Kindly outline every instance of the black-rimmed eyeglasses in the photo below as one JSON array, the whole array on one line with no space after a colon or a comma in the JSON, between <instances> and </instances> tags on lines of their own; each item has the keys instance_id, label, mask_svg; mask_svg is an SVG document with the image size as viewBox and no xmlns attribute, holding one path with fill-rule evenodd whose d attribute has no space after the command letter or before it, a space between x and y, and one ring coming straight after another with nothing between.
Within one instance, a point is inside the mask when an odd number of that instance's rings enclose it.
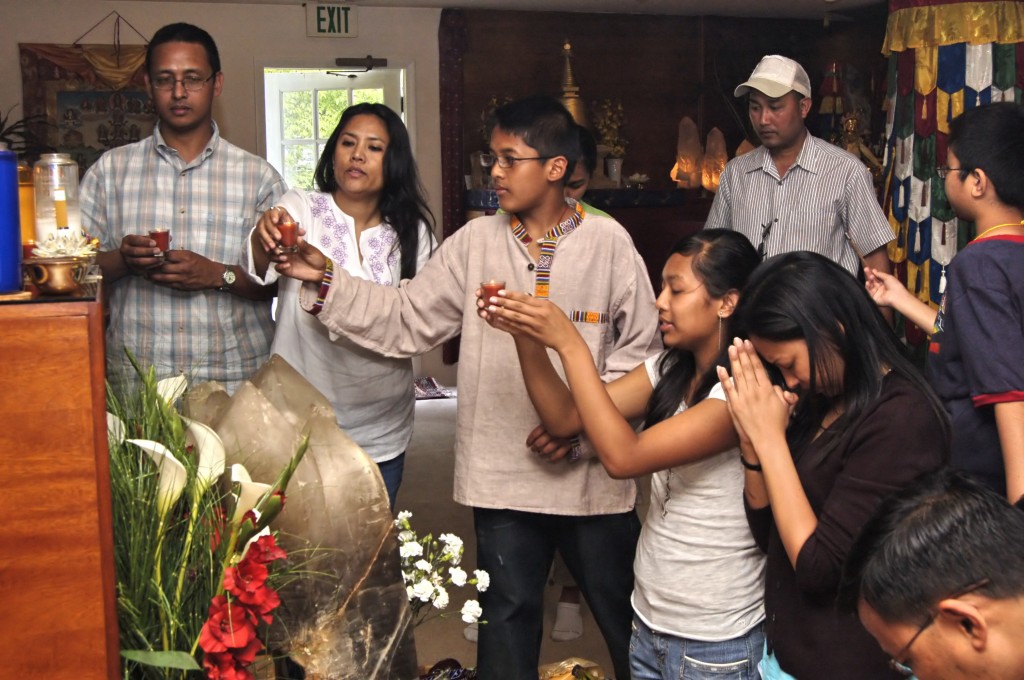
<instances>
[{"instance_id":1,"label":"black-rimmed eyeglasses","mask_svg":"<svg viewBox=\"0 0 1024 680\"><path fill-rule=\"evenodd\" d=\"M496 164L501 168L509 168L513 166L515 162L535 160L547 160L555 157L553 156L523 157L516 157L508 155L498 155L487 153L480 155L480 163L482 167L488 169L492 167Z\"/></svg>"},{"instance_id":2,"label":"black-rimmed eyeglasses","mask_svg":"<svg viewBox=\"0 0 1024 680\"><path fill-rule=\"evenodd\" d=\"M963 169L952 167L945 165L936 167L938 177L944 180L947 176L949 172L954 171L959 171Z\"/></svg>"},{"instance_id":3,"label":"black-rimmed eyeglasses","mask_svg":"<svg viewBox=\"0 0 1024 680\"><path fill-rule=\"evenodd\" d=\"M204 78L194 75L186 75L184 78L178 79L170 75L160 75L150 80L155 89L168 91L174 89L176 84L180 82L186 91L193 92L197 92L203 90L208 82L212 80L216 74L212 74L211 76Z\"/></svg>"},{"instance_id":4,"label":"black-rimmed eyeglasses","mask_svg":"<svg viewBox=\"0 0 1024 680\"><path fill-rule=\"evenodd\" d=\"M923 624L903 647L889 661L890 668L906 677L912 677L914 672L910 665L904 662L898 661L898 659L905 658L909 652L911 647L922 634L927 629L935 622L940 612L937 610L930 613L928 620ZM984 578L959 590L953 594L940 599L957 599L988 586L991 582L989 578Z\"/></svg>"}]
</instances>

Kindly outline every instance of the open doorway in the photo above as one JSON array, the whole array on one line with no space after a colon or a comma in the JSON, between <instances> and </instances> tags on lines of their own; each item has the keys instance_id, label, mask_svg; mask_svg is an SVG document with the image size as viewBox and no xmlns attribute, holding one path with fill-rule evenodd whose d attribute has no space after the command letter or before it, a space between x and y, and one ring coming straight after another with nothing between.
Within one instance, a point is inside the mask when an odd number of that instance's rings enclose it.
<instances>
[{"instance_id":1,"label":"open doorway","mask_svg":"<svg viewBox=\"0 0 1024 680\"><path fill-rule=\"evenodd\" d=\"M382 103L398 113L408 127L405 106L405 69L376 69L363 73L347 73L327 70L266 67L263 71L266 130L266 158L284 178L290 188L312 189L317 160L345 108L356 103Z\"/></svg>"}]
</instances>

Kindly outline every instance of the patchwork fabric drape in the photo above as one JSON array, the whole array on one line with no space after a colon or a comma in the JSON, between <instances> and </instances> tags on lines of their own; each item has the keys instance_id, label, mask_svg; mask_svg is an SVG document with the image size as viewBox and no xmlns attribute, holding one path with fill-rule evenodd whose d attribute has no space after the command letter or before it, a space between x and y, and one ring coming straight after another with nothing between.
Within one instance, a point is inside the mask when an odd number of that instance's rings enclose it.
<instances>
[{"instance_id":1,"label":"patchwork fabric drape","mask_svg":"<svg viewBox=\"0 0 1024 680\"><path fill-rule=\"evenodd\" d=\"M935 0L889 0L890 12L883 52L888 58L888 86L885 104L887 110L884 207L897 238L889 245L889 256L896 266L896 273L919 298L937 307L943 293L945 266L974 235L974 225L957 219L947 201L943 180L938 177L937 167L945 165L950 121L967 109L997 101L1021 101L1024 84L1024 2ZM916 345L925 340L924 332L907 324L907 339Z\"/></svg>"}]
</instances>

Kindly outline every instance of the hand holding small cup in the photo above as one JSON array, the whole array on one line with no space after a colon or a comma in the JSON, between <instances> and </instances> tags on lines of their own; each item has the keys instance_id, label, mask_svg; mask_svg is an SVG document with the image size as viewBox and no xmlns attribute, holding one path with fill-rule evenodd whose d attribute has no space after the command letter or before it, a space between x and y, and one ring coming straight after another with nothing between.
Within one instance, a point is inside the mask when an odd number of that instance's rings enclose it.
<instances>
[{"instance_id":1,"label":"hand holding small cup","mask_svg":"<svg viewBox=\"0 0 1024 680\"><path fill-rule=\"evenodd\" d=\"M157 227L150 231L148 235L156 244L156 246L165 256L170 247L170 243L171 239L169 229L162 227Z\"/></svg>"}]
</instances>

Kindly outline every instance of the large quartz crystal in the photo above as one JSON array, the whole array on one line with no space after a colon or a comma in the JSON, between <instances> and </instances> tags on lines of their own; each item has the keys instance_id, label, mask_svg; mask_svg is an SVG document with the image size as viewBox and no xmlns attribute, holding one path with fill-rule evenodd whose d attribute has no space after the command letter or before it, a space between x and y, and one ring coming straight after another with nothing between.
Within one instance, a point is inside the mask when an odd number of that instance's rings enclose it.
<instances>
[{"instance_id":1,"label":"large quartz crystal","mask_svg":"<svg viewBox=\"0 0 1024 680\"><path fill-rule=\"evenodd\" d=\"M398 554L398 544L384 484L376 465L337 425L330 402L277 354L231 397L213 382L191 391L185 408L192 418L213 426L224 442L229 464L243 463L254 480L271 483L295 451L305 431L309 433L310 447L288 486L286 507L273 525L298 577L280 589L282 604L275 614L271 646L288 653L304 670L309 680L407 680L417 675L410 612Z\"/></svg>"}]
</instances>

